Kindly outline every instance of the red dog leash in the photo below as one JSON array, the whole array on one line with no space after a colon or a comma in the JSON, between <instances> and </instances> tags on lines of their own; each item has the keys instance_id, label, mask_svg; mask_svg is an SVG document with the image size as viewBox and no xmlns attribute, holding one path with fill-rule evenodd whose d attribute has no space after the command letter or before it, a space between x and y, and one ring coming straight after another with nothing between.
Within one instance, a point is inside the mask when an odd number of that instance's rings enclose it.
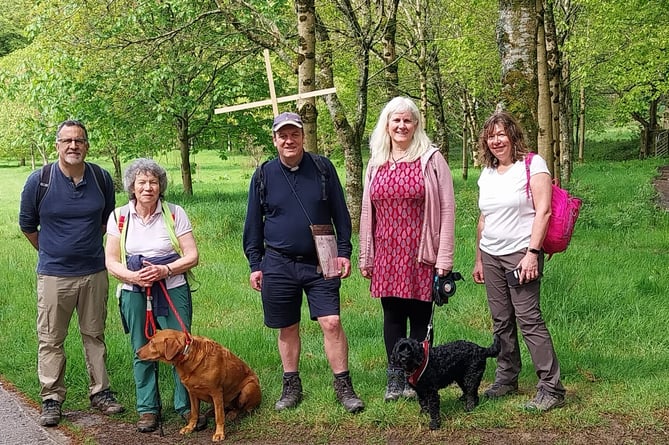
<instances>
[{"instance_id":1,"label":"red dog leash","mask_svg":"<svg viewBox=\"0 0 669 445\"><path fill-rule=\"evenodd\" d=\"M145 335L148 340L156 333L156 324L152 309L152 302L151 287L147 287L146 292L147 298L145 328ZM168 303L168 304L178 321L182 330L186 336L186 345L183 354L186 354L192 341L192 337L175 307L168 293L164 280L160 280L159 283Z\"/></svg>"}]
</instances>

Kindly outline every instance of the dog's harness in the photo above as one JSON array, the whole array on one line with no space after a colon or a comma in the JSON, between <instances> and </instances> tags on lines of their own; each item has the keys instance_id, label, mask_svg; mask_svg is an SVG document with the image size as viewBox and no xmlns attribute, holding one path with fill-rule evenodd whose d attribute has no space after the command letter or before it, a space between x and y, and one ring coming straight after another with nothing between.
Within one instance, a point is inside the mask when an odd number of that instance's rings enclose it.
<instances>
[{"instance_id":1,"label":"dog's harness","mask_svg":"<svg viewBox=\"0 0 669 445\"><path fill-rule=\"evenodd\" d=\"M421 344L424 352L424 356L423 360L421 364L407 379L410 385L415 386L417 385L418 381L422 376L424 372L427 367L429 360L429 349L430 347L429 342L426 338Z\"/></svg>"}]
</instances>

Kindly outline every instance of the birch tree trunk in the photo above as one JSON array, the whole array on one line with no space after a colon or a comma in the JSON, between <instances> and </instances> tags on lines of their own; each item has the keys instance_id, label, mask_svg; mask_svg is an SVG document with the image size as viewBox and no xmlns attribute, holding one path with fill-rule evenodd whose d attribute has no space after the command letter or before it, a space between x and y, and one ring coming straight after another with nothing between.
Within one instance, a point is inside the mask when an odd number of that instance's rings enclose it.
<instances>
[{"instance_id":1,"label":"birch tree trunk","mask_svg":"<svg viewBox=\"0 0 669 445\"><path fill-rule=\"evenodd\" d=\"M315 90L315 54L316 50L315 29L315 11L314 0L295 0L295 5L297 16L298 46L298 93L307 93ZM304 124L304 149L315 153L319 152L317 141L317 110L315 104L315 97L298 100L297 105L298 112L301 116Z\"/></svg>"},{"instance_id":2,"label":"birch tree trunk","mask_svg":"<svg viewBox=\"0 0 669 445\"><path fill-rule=\"evenodd\" d=\"M535 0L500 0L499 7L499 20L497 30L497 42L500 53L502 66L501 81L502 79L501 106L513 114L521 123L524 128L528 140L532 146L537 139L537 96L538 98L536 67L536 33L537 25Z\"/></svg>"}]
</instances>

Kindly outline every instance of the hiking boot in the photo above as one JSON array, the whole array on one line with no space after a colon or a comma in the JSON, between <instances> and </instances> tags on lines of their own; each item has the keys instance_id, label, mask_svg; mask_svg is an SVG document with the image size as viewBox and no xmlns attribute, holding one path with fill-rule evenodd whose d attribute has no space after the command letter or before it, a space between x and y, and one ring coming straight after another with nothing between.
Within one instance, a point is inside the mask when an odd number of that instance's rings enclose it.
<instances>
[{"instance_id":1,"label":"hiking boot","mask_svg":"<svg viewBox=\"0 0 669 445\"><path fill-rule=\"evenodd\" d=\"M517 383L509 384L503 384L495 382L484 392L484 396L491 399L498 398L509 395L516 394L518 391L518 387Z\"/></svg>"},{"instance_id":2,"label":"hiking boot","mask_svg":"<svg viewBox=\"0 0 669 445\"><path fill-rule=\"evenodd\" d=\"M137 431L143 433L148 433L156 431L158 427L158 422L157 415L153 413L142 413L136 425L137 427Z\"/></svg>"},{"instance_id":3,"label":"hiking boot","mask_svg":"<svg viewBox=\"0 0 669 445\"><path fill-rule=\"evenodd\" d=\"M275 410L280 411L282 410L296 407L302 400L302 384L299 375L294 375L290 376L283 376L283 389L281 397L275 404Z\"/></svg>"},{"instance_id":4,"label":"hiking boot","mask_svg":"<svg viewBox=\"0 0 669 445\"><path fill-rule=\"evenodd\" d=\"M398 400L403 394L405 386L406 378L403 371L398 369L387 369L387 384L384 399L386 402Z\"/></svg>"},{"instance_id":5,"label":"hiking boot","mask_svg":"<svg viewBox=\"0 0 669 445\"><path fill-rule=\"evenodd\" d=\"M48 399L43 401L42 406L42 410L41 414L39 418L39 424L43 426L57 426L61 419L61 402L53 399Z\"/></svg>"},{"instance_id":6,"label":"hiking boot","mask_svg":"<svg viewBox=\"0 0 669 445\"><path fill-rule=\"evenodd\" d=\"M124 411L124 407L118 403L113 394L108 388L95 394L90 397L91 403L91 407L97 409L103 413L107 415L120 413Z\"/></svg>"},{"instance_id":7,"label":"hiking boot","mask_svg":"<svg viewBox=\"0 0 669 445\"><path fill-rule=\"evenodd\" d=\"M355 413L364 409L364 404L357 396L353 388L350 376L340 377L335 378L333 384L336 395L339 401L349 413Z\"/></svg>"},{"instance_id":8,"label":"hiking boot","mask_svg":"<svg viewBox=\"0 0 669 445\"><path fill-rule=\"evenodd\" d=\"M196 425L194 429L196 431L201 431L207 428L208 424L208 419L206 415L207 414L200 413L197 420ZM181 416L183 419L187 424L190 420L191 412L190 411L183 413Z\"/></svg>"},{"instance_id":9,"label":"hiking boot","mask_svg":"<svg viewBox=\"0 0 669 445\"><path fill-rule=\"evenodd\" d=\"M541 388L537 392L534 398L525 404L524 408L529 411L545 412L555 408L561 407L565 405L564 395L556 394L552 394Z\"/></svg>"},{"instance_id":10,"label":"hiking boot","mask_svg":"<svg viewBox=\"0 0 669 445\"><path fill-rule=\"evenodd\" d=\"M408 381L406 382L405 382L402 394L403 397L409 399L413 399L417 398L417 394L415 390L409 385Z\"/></svg>"}]
</instances>

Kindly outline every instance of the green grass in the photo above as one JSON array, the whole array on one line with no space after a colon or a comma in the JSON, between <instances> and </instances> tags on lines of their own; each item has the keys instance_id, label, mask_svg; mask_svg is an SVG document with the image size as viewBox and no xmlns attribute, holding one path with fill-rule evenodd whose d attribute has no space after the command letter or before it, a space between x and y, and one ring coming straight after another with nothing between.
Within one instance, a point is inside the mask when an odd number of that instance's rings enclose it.
<instances>
[{"instance_id":1,"label":"green grass","mask_svg":"<svg viewBox=\"0 0 669 445\"><path fill-rule=\"evenodd\" d=\"M585 200L570 249L548 261L542 288L542 306L561 364L563 381L568 390L568 406L542 416L525 414L519 407L533 394L536 377L526 349L522 349L524 366L520 380L521 394L501 401L483 401L473 413L464 413L455 388L442 390L443 434L456 429L471 434L471 443L486 442L476 431L488 428L554 429L568 431L606 426L612 416L625 416L633 426L666 430L669 405L664 388L669 388L669 338L667 334L669 275L669 213L656 208L651 180L667 159L617 162L597 161L576 165L570 189ZM416 402L384 403L385 365L380 304L369 297L368 282L361 278L353 261L354 273L342 286L343 321L350 342L350 365L356 389L367 405L365 412L352 417L334 402L331 373L324 356L320 329L303 312L301 371L306 398L297 410L276 414L272 406L280 394L281 366L276 347L276 332L263 326L260 296L248 286L248 267L240 245L248 185L253 169L252 160L235 155L221 161L213 152L195 154L194 197L182 196L177 153L160 159L172 179L167 198L184 206L192 219L202 261L195 271L201 286L194 294L193 333L210 337L232 349L257 371L264 391L260 413L228 427L228 442L281 437L297 429L311 443L324 443L352 436L366 443L384 443L401 432L401 443L420 443L427 419L419 415ZM31 399L39 401L39 388L36 375L35 296L35 252L17 228L18 198L30 168L6 165L0 168L3 189L0 199L0 275L0 335L3 352L0 356L0 377L10 381ZM436 309L434 324L437 343L463 338L487 345L491 340L491 322L483 287L468 279L473 265L477 207L476 171L464 182L459 169L454 169L457 210L455 266L466 278L449 304ZM108 364L114 390L122 403L131 409L119 418L133 423L136 419L129 338L122 331L116 299L110 294L107 328ZM68 396L63 409L86 409L88 384L75 315L66 344ZM171 409L171 378L166 366L161 366L161 392L168 422L178 422ZM494 360L489 361L483 387L493 380ZM126 200L123 194L118 195L119 206Z\"/></svg>"}]
</instances>

